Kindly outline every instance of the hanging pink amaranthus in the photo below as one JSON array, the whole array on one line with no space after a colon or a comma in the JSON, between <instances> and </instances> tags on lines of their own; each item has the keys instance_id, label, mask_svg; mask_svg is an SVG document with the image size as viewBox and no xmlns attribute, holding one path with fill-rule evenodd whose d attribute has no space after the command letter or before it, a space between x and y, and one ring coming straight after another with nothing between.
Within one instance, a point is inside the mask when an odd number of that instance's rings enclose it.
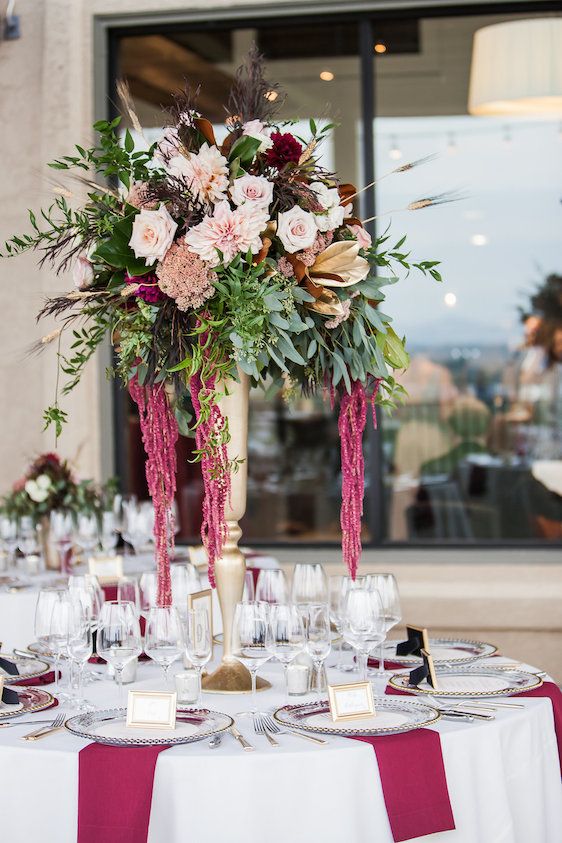
<instances>
[{"instance_id":1,"label":"hanging pink amaranthus","mask_svg":"<svg viewBox=\"0 0 562 843\"><path fill-rule=\"evenodd\" d=\"M195 431L196 447L202 453L201 462L202 476L204 488L203 513L201 535L208 557L208 574L211 587L215 587L214 567L216 560L220 558L227 535L228 528L226 523L225 510L231 491L230 475L227 448L221 438L226 422L217 404L213 401L210 406L209 418L201 420L201 400L202 392L211 393L214 388L214 376L203 383L198 373L190 378L190 389L193 406L198 423Z\"/></svg>"},{"instance_id":2,"label":"hanging pink amaranthus","mask_svg":"<svg viewBox=\"0 0 562 843\"><path fill-rule=\"evenodd\" d=\"M177 422L168 402L163 384L141 387L136 376L128 383L131 396L138 406L143 443L147 457L145 468L148 488L154 507L154 532L158 579L157 606L169 606L172 602L169 553L173 555L174 545L173 503L176 489L176 453L175 448L178 435Z\"/></svg>"},{"instance_id":3,"label":"hanging pink amaranthus","mask_svg":"<svg viewBox=\"0 0 562 843\"><path fill-rule=\"evenodd\" d=\"M368 400L372 402L373 423L376 430L375 398L381 381L377 379L369 400L366 394L365 386L357 380L353 382L351 394L344 392L341 397L338 424L341 446L342 497L340 519L342 534L342 547L343 559L353 580L355 578L362 551L361 536L361 520L363 512L364 484L364 463L362 443L363 432L366 424L367 404Z\"/></svg>"}]
</instances>

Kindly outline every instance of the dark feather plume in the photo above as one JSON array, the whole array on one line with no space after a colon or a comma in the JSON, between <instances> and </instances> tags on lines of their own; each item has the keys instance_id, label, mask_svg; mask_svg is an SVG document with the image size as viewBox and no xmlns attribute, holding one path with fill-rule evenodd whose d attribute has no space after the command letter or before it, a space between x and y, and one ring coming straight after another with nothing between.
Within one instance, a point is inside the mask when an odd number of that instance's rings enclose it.
<instances>
[{"instance_id":1,"label":"dark feather plume","mask_svg":"<svg viewBox=\"0 0 562 843\"><path fill-rule=\"evenodd\" d=\"M284 95L280 95L280 87L278 83L268 81L265 77L265 65L264 58L259 52L255 43L251 48L245 61L236 71L226 110L233 128L251 120L259 120L265 123L272 122L284 100Z\"/></svg>"}]
</instances>

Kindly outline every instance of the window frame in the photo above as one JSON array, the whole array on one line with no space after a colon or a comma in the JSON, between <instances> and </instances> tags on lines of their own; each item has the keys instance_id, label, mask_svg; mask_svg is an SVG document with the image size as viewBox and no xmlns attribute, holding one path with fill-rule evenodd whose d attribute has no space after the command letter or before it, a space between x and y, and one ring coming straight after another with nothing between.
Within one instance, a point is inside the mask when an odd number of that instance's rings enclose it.
<instances>
[{"instance_id":1,"label":"window frame","mask_svg":"<svg viewBox=\"0 0 562 843\"><path fill-rule=\"evenodd\" d=\"M310 0L304 3L286 5L280 10L277 5L263 4L179 11L93 15L94 97L95 119L111 119L118 114L116 88L119 42L122 37L146 34L165 34L189 25L196 31L229 30L258 27L265 22L268 27L283 26L296 22L313 23L321 14L323 23L357 23L357 54L360 72L360 116L363 127L362 161L365 184L375 180L374 121L376 114L375 89L375 57L372 49L373 27L377 20L460 16L560 12L558 0L511 0L507 2L440 0L360 0L328 2ZM366 469L371 479L364 515L371 538L363 547L372 550L434 549L441 553L454 549L491 549L524 548L559 551L562 541L546 542L535 539L462 541L455 539L392 541L386 535L386 522L381 421L378 431L368 424L366 434L369 446L369 459ZM127 395L115 381L111 392L114 471L122 478L128 478L127 413ZM294 548L299 546L308 549L336 548L339 543L333 541L311 542L265 540L251 540L254 547ZM371 218L376 212L374 190L365 196L365 214Z\"/></svg>"}]
</instances>

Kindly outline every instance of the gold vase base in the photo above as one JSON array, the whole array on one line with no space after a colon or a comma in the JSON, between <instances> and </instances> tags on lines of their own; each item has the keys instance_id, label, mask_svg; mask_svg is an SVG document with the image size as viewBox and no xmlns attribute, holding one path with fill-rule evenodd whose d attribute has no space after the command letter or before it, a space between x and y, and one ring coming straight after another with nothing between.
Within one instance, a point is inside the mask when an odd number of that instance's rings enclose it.
<instances>
[{"instance_id":1,"label":"gold vase base","mask_svg":"<svg viewBox=\"0 0 562 843\"><path fill-rule=\"evenodd\" d=\"M251 679L249 671L239 662L224 662L212 673L202 679L202 690L208 693L239 694L251 693ZM261 677L257 677L257 690L260 691L271 687L271 683Z\"/></svg>"}]
</instances>

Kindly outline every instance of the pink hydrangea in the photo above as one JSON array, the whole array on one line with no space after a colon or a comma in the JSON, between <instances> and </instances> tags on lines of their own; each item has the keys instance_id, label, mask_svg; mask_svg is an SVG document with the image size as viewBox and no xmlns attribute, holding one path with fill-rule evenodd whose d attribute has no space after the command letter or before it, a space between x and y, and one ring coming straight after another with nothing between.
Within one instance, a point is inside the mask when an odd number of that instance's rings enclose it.
<instances>
[{"instance_id":1,"label":"pink hydrangea","mask_svg":"<svg viewBox=\"0 0 562 843\"><path fill-rule=\"evenodd\" d=\"M208 263L204 262L195 253L190 250L185 242L177 241L170 247L163 260L157 265L156 272L160 289L167 295L174 299L179 310L185 311L199 307L215 293L212 283L216 278L216 273L210 269Z\"/></svg>"},{"instance_id":2,"label":"pink hydrangea","mask_svg":"<svg viewBox=\"0 0 562 843\"><path fill-rule=\"evenodd\" d=\"M315 263L316 257L316 253L313 247L311 247L301 252L297 253L296 257L300 261L307 267L311 266Z\"/></svg>"}]
</instances>

